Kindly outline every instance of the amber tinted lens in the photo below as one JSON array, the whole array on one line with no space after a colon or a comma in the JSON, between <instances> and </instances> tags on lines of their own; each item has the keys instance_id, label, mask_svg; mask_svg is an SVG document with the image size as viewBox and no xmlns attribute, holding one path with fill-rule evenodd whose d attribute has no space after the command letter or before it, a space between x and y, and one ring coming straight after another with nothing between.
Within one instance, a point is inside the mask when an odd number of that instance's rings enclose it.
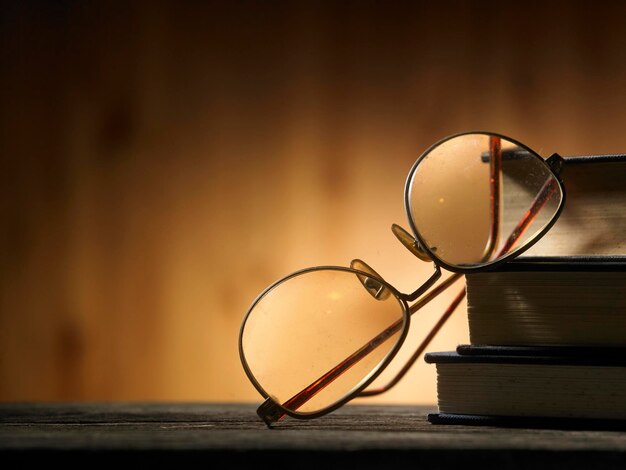
<instances>
[{"instance_id":1,"label":"amber tinted lens","mask_svg":"<svg viewBox=\"0 0 626 470\"><path fill-rule=\"evenodd\" d=\"M350 270L325 268L305 271L279 282L263 294L252 307L245 321L241 336L242 358L249 372L267 394L290 411L304 413L315 413L334 405L360 386L383 366L397 347L407 320L403 303L394 295L376 299L372 289L364 287L365 274ZM380 281L373 279L367 286Z\"/></svg>"},{"instance_id":2,"label":"amber tinted lens","mask_svg":"<svg viewBox=\"0 0 626 470\"><path fill-rule=\"evenodd\" d=\"M414 228L434 256L448 265L463 268L490 264L523 247L547 226L557 214L563 195L557 180L541 157L507 139L486 134L466 134L446 140L432 148L418 160L409 177L407 188L407 208Z\"/></svg>"}]
</instances>

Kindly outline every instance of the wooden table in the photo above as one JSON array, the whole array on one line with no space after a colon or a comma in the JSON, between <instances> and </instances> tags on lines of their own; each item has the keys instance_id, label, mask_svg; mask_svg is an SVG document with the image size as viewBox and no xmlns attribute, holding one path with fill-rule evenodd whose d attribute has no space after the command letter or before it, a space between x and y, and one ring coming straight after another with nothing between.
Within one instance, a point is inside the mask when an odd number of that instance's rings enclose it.
<instances>
[{"instance_id":1,"label":"wooden table","mask_svg":"<svg viewBox=\"0 0 626 470\"><path fill-rule=\"evenodd\" d=\"M339 464L360 470L366 468L462 468L469 464L494 466L498 468L615 468L626 469L626 432L610 431L576 431L433 425L426 421L427 408L395 406L348 406L322 418L310 421L285 419L270 430L256 417L254 405L187 404L95 403L87 404L0 404L0 462L13 464L30 463L73 465L137 463L153 466L210 465L258 464L264 468L319 468Z\"/></svg>"}]
</instances>

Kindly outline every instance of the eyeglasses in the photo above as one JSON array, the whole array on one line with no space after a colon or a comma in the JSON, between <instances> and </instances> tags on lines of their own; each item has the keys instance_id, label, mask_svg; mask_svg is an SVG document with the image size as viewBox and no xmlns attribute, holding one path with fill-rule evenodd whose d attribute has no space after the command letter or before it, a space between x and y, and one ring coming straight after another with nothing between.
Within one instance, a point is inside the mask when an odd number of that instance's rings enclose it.
<instances>
[{"instance_id":1,"label":"eyeglasses","mask_svg":"<svg viewBox=\"0 0 626 470\"><path fill-rule=\"evenodd\" d=\"M354 259L349 267L329 266L312 267L290 274L267 287L254 301L245 315L239 337L239 351L243 367L249 379L265 400L256 412L268 426L286 416L303 419L319 417L336 409L355 397L376 395L389 389L402 378L463 299L465 291L459 293L404 366L385 386L372 390L365 390L393 359L407 336L411 316L465 273L483 270L505 262L531 247L556 221L563 207L565 191L559 174L565 160L556 154L545 160L532 150L513 139L492 133L476 132L451 136L436 143L421 155L410 170L405 187L405 206L412 234L397 225L391 227L400 242L421 260L434 263L434 273L412 293L401 293L362 260ZM442 268L455 273L437 285Z\"/></svg>"}]
</instances>

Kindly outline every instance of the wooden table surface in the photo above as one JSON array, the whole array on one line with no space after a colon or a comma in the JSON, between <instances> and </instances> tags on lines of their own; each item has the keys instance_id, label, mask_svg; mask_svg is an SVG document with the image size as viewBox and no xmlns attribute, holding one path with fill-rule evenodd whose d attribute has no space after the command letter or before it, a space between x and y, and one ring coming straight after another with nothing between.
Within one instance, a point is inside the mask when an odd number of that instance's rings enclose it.
<instances>
[{"instance_id":1,"label":"wooden table surface","mask_svg":"<svg viewBox=\"0 0 626 470\"><path fill-rule=\"evenodd\" d=\"M256 463L264 468L305 468L339 464L357 468L459 468L469 463L507 468L626 468L626 431L584 431L431 425L426 419L427 407L350 405L322 418L308 421L287 418L269 430L256 416L254 406L232 404L90 403L83 404L0 404L0 461L14 464L57 461L64 465L139 463L154 466L179 466L185 464L219 464Z\"/></svg>"}]
</instances>

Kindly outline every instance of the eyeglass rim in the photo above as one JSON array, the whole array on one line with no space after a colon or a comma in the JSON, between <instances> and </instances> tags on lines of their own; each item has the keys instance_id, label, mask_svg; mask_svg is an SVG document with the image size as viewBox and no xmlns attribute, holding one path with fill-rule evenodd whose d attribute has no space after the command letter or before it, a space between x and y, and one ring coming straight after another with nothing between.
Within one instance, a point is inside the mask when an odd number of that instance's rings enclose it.
<instances>
[{"instance_id":1,"label":"eyeglass rim","mask_svg":"<svg viewBox=\"0 0 626 470\"><path fill-rule=\"evenodd\" d=\"M317 271L342 271L373 278L382 283L384 287L389 288L394 297L398 300L402 310L402 317L403 323L398 340L384 358L357 387L353 388L342 398L328 406L313 412L306 412L292 411L276 401L275 405L287 415L297 419L313 419L329 413L339 408L357 396L376 379L395 357L406 339L410 325L410 317L409 306L402 293L393 286L379 276L349 267L326 265L303 268L279 279L264 289L255 299L247 310L240 328L238 345L240 360L248 378L258 392L262 395L263 399L273 398L261 385L252 372L245 357L243 349L243 335L248 320L256 305L272 290L287 281L298 276Z\"/></svg>"},{"instance_id":2,"label":"eyeglass rim","mask_svg":"<svg viewBox=\"0 0 626 470\"><path fill-rule=\"evenodd\" d=\"M445 137L431 145L419 156L412 166L406 179L404 197L405 210L410 228L423 249L428 253L435 264L449 271L464 274L494 268L523 253L536 243L546 234L559 218L564 206L566 198L566 191L560 175L553 170L544 158L531 148L513 138L495 132L485 131L468 131ZM443 260L431 250L419 231L416 225L412 214L410 200L411 183L414 175L421 161L436 148L448 141L465 135L475 135L494 136L512 143L522 148L544 165L556 180L562 195L558 207L549 223L525 242L523 246L493 261L471 266L462 266L451 264Z\"/></svg>"}]
</instances>

